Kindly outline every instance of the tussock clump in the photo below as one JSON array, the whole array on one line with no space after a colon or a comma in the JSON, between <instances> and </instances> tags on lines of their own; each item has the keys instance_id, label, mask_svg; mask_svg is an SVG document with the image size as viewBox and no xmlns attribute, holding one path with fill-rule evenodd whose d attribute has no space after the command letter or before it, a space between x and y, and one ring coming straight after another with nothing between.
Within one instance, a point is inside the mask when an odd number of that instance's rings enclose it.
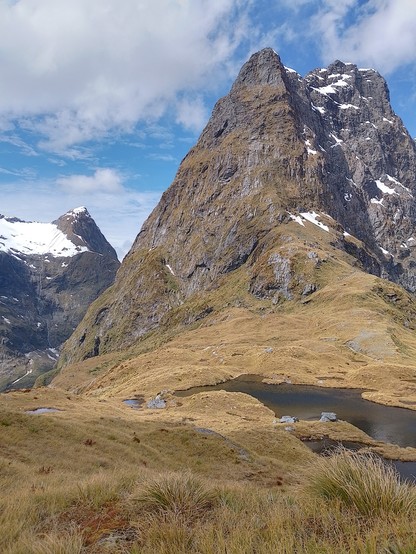
<instances>
[{"instance_id":1,"label":"tussock clump","mask_svg":"<svg viewBox=\"0 0 416 554\"><path fill-rule=\"evenodd\" d=\"M216 493L212 490L210 490L197 478L188 473L171 473L161 476L146 483L143 489L135 499L143 506L146 511L168 516L182 517L188 520L196 520L207 514L214 507L217 497Z\"/></svg>"},{"instance_id":2,"label":"tussock clump","mask_svg":"<svg viewBox=\"0 0 416 554\"><path fill-rule=\"evenodd\" d=\"M374 454L362 454L339 449L329 458L319 458L309 475L309 488L313 493L328 499L338 499L344 504L357 510L361 515L370 516L375 516L391 514L406 514L416 509L416 486L400 482L399 474L393 467L388 465L379 457Z\"/></svg>"},{"instance_id":3,"label":"tussock clump","mask_svg":"<svg viewBox=\"0 0 416 554\"><path fill-rule=\"evenodd\" d=\"M64 533L52 532L44 535L38 538L32 538L29 540L21 542L19 545L16 545L16 549L9 549L10 554L18 554L22 553L29 554L80 554L83 550L83 540L82 535L74 531Z\"/></svg>"}]
</instances>

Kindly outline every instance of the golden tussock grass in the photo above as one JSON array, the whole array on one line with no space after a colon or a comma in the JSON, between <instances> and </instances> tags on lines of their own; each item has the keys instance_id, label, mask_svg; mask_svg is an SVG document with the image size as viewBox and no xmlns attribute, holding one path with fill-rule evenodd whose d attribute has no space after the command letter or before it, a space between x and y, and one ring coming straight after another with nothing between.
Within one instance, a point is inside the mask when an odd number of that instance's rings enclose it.
<instances>
[{"instance_id":1,"label":"golden tussock grass","mask_svg":"<svg viewBox=\"0 0 416 554\"><path fill-rule=\"evenodd\" d=\"M394 467L385 464L380 457L371 453L362 454L341 449L328 459L319 457L309 472L309 484L311 491L329 500L336 499L355 510L360 514L367 517L378 516L384 514L398 514L408 515L414 513L416 509L416 488L412 485L400 482L399 474Z\"/></svg>"},{"instance_id":2,"label":"golden tussock grass","mask_svg":"<svg viewBox=\"0 0 416 554\"><path fill-rule=\"evenodd\" d=\"M328 459L310 455L286 466L293 476L278 476L276 465L259 456L252 438L246 445L251 461L236 463L235 450L226 446L221 438L190 435L188 429L142 421L127 446L124 440L129 421L107 421L113 438L101 443L102 451L95 450L101 461L101 467L92 468L90 457L99 443L82 444L86 456L70 454L76 442L84 438L83 429L75 429L65 437L59 438L62 423L56 415L43 420L53 441L46 442L38 432L33 440L29 434L20 443L22 460L12 460L3 454L0 465L0 485L7 493L0 499L0 552L7 554L149 553L190 554L354 553L377 554L381 552L400 554L410 553L416 539L414 502L416 495L414 486L399 483L395 474L384 467L378 459L340 452ZM50 465L43 463L46 446ZM364 496L360 502L353 496L359 492ZM115 462L119 447L124 454ZM14 426L13 422L5 428L6 434ZM193 458L195 449L199 450L199 457ZM222 471L215 469L219 460ZM42 426L38 418L33 425ZM272 455L280 456L277 448ZM140 450L147 443L148 449Z\"/></svg>"}]
</instances>

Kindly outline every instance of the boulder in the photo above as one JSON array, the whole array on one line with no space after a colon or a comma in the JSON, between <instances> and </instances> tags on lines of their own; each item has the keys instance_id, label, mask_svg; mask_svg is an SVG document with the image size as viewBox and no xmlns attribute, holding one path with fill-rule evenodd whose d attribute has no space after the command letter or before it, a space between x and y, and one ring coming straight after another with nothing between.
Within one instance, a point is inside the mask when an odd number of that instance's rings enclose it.
<instances>
[{"instance_id":1,"label":"boulder","mask_svg":"<svg viewBox=\"0 0 416 554\"><path fill-rule=\"evenodd\" d=\"M295 416L282 416L279 421L281 423L292 424L299 421L299 419Z\"/></svg>"},{"instance_id":2,"label":"boulder","mask_svg":"<svg viewBox=\"0 0 416 554\"><path fill-rule=\"evenodd\" d=\"M335 413L331 412L322 412L321 415L319 422L335 422L337 421L337 417Z\"/></svg>"},{"instance_id":3,"label":"boulder","mask_svg":"<svg viewBox=\"0 0 416 554\"><path fill-rule=\"evenodd\" d=\"M166 408L166 401L164 400L160 394L158 394L152 399L147 402L147 408L152 409L161 409Z\"/></svg>"}]
</instances>

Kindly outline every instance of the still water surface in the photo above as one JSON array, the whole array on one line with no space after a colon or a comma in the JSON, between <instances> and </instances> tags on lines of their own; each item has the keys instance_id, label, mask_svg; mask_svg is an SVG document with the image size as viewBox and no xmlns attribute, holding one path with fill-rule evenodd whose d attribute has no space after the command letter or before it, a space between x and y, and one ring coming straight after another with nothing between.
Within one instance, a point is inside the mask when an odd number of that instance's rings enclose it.
<instances>
[{"instance_id":1,"label":"still water surface","mask_svg":"<svg viewBox=\"0 0 416 554\"><path fill-rule=\"evenodd\" d=\"M376 440L397 444L403 447L407 446L416 447L416 411L408 409L385 406L364 400L361 396L362 390L340 389L288 384L273 385L262 383L259 376L244 375L237 378L215 386L196 387L188 390L176 392L178 396L188 396L196 393L217 390L224 390L230 392L243 392L256 398L272 410L279 417L286 415L296 416L300 419L310 420L319 419L321 412L326 411L335 412L338 418L346 421L359 428Z\"/></svg>"}]
</instances>

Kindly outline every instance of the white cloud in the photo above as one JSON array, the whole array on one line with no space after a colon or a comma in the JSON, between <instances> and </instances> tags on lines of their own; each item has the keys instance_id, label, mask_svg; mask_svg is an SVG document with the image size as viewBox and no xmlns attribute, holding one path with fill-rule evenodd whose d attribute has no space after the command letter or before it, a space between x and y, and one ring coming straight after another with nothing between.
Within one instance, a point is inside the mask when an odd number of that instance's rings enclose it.
<instances>
[{"instance_id":1,"label":"white cloud","mask_svg":"<svg viewBox=\"0 0 416 554\"><path fill-rule=\"evenodd\" d=\"M384 73L390 73L404 65L416 63L416 0L370 0L363 5L357 0L325 0L325 6L314 20L314 24L322 42L322 53L326 63L337 58L373 67Z\"/></svg>"},{"instance_id":2,"label":"white cloud","mask_svg":"<svg viewBox=\"0 0 416 554\"><path fill-rule=\"evenodd\" d=\"M57 179L57 184L67 191L77 193L103 192L107 192L111 193L120 191L122 188L122 177L116 170L108 168L98 168L92 176L82 175L76 175L64 176Z\"/></svg>"},{"instance_id":3,"label":"white cloud","mask_svg":"<svg viewBox=\"0 0 416 554\"><path fill-rule=\"evenodd\" d=\"M240 0L124 0L70 0L19 0L14 3L0 1L0 120L5 117L23 119L23 126L42 134L41 148L64 154L72 146L94 138L101 138L111 129L130 130L139 119L159 118L180 92L211 84L214 73L219 80L236 49L248 32L244 15L251 3ZM186 124L188 120L178 114L178 119Z\"/></svg>"},{"instance_id":4,"label":"white cloud","mask_svg":"<svg viewBox=\"0 0 416 554\"><path fill-rule=\"evenodd\" d=\"M202 129L208 118L208 111L201 94L192 98L188 97L183 98L178 101L176 109L177 115L176 122L180 124L187 129L196 132L200 132Z\"/></svg>"}]
</instances>

